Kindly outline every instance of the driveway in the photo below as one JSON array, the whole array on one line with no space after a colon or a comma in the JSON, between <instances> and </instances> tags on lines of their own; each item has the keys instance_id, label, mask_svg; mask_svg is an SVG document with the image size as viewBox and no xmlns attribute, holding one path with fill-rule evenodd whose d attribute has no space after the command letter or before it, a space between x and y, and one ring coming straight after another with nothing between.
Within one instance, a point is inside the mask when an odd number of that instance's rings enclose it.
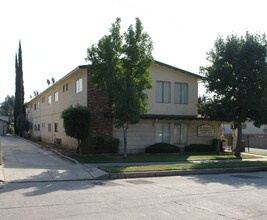
<instances>
[{"instance_id":1,"label":"driveway","mask_svg":"<svg viewBox=\"0 0 267 220\"><path fill-rule=\"evenodd\" d=\"M0 180L7 182L24 182L47 181L79 180L88 180L98 178L106 173L94 167L87 168L81 165L67 159L64 159L55 153L51 151L44 149L39 146L32 143L24 139L14 136L2 136L0 140L1 142L2 152L4 163L0 168Z\"/></svg>"}]
</instances>

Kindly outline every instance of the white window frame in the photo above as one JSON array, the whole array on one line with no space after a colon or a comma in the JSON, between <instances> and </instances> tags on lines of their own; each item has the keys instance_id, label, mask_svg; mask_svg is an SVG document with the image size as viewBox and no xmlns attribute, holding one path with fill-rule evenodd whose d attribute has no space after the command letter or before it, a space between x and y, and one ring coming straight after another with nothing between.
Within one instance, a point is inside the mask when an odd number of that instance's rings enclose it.
<instances>
[{"instance_id":1,"label":"white window frame","mask_svg":"<svg viewBox=\"0 0 267 220\"><path fill-rule=\"evenodd\" d=\"M75 83L75 92L78 93L82 92L83 90L83 78L78 79Z\"/></svg>"},{"instance_id":2,"label":"white window frame","mask_svg":"<svg viewBox=\"0 0 267 220\"><path fill-rule=\"evenodd\" d=\"M170 123L164 122L160 123L156 123L156 143L170 143Z\"/></svg>"},{"instance_id":3,"label":"white window frame","mask_svg":"<svg viewBox=\"0 0 267 220\"><path fill-rule=\"evenodd\" d=\"M52 96L50 96L52 95L48 96L48 103L49 105L52 104Z\"/></svg>"},{"instance_id":4,"label":"white window frame","mask_svg":"<svg viewBox=\"0 0 267 220\"><path fill-rule=\"evenodd\" d=\"M58 102L59 98L59 94L58 91L54 94L55 102Z\"/></svg>"},{"instance_id":5,"label":"white window frame","mask_svg":"<svg viewBox=\"0 0 267 220\"><path fill-rule=\"evenodd\" d=\"M171 101L171 82L167 81L156 81L156 103L165 103L169 104Z\"/></svg>"},{"instance_id":6,"label":"white window frame","mask_svg":"<svg viewBox=\"0 0 267 220\"><path fill-rule=\"evenodd\" d=\"M177 144L187 144L188 138L188 125L185 123L175 123L174 126L174 143Z\"/></svg>"},{"instance_id":7,"label":"white window frame","mask_svg":"<svg viewBox=\"0 0 267 220\"><path fill-rule=\"evenodd\" d=\"M174 84L174 103L177 104L188 104L189 94L189 87L188 83L176 82Z\"/></svg>"}]
</instances>

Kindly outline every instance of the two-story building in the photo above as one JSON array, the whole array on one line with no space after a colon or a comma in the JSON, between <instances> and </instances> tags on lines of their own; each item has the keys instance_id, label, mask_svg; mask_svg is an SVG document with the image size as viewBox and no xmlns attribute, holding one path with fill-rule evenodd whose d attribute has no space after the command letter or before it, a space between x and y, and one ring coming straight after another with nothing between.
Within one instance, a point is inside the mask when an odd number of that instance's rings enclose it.
<instances>
[{"instance_id":1,"label":"two-story building","mask_svg":"<svg viewBox=\"0 0 267 220\"><path fill-rule=\"evenodd\" d=\"M211 144L213 139L220 138L222 134L221 123L217 122L208 121L198 117L197 109L198 91L198 82L202 76L157 61L151 66L152 88L144 91L148 96L148 112L142 116L138 124L130 126L128 132L128 153L143 152L147 146L159 142L171 143L181 147L191 144ZM119 138L123 144L123 134L122 130L114 127L110 113L110 109L107 98L104 92L95 88L90 78L90 73L88 66L79 66L39 95L27 103L27 116L32 125L31 133L32 137L41 139L43 141L51 143L59 143L67 147L77 147L77 141L65 135L61 115L62 111L72 105L80 104L89 108L91 115L89 138L93 138L102 137L106 139Z\"/></svg>"}]
</instances>

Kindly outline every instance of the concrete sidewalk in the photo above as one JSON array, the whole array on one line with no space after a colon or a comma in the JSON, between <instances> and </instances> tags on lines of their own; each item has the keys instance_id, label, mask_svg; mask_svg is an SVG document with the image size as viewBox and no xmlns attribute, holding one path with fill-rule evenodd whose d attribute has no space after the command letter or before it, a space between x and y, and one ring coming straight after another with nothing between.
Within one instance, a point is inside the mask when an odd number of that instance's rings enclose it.
<instances>
[{"instance_id":1,"label":"concrete sidewalk","mask_svg":"<svg viewBox=\"0 0 267 220\"><path fill-rule=\"evenodd\" d=\"M91 167L87 168L72 160L67 159L60 155L58 155L54 152L41 148L30 142L24 139L14 136L7 136L1 137L2 155L3 153L4 164L0 166L0 182L27 182L50 181L85 180L99 179L107 174L103 171L96 168L98 167Z\"/></svg>"}]
</instances>

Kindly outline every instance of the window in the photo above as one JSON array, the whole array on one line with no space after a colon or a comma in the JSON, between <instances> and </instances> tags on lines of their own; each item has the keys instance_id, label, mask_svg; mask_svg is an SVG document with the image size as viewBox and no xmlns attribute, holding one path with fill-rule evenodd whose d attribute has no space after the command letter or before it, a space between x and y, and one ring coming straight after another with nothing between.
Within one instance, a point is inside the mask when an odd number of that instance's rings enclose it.
<instances>
[{"instance_id":1,"label":"window","mask_svg":"<svg viewBox=\"0 0 267 220\"><path fill-rule=\"evenodd\" d=\"M37 109L41 108L40 107L40 102L37 102Z\"/></svg>"},{"instance_id":2,"label":"window","mask_svg":"<svg viewBox=\"0 0 267 220\"><path fill-rule=\"evenodd\" d=\"M46 102L45 101L45 97L42 98L42 103Z\"/></svg>"},{"instance_id":3,"label":"window","mask_svg":"<svg viewBox=\"0 0 267 220\"><path fill-rule=\"evenodd\" d=\"M51 132L51 123L48 123L48 132Z\"/></svg>"},{"instance_id":4,"label":"window","mask_svg":"<svg viewBox=\"0 0 267 220\"><path fill-rule=\"evenodd\" d=\"M68 84L67 82L64 86L63 84L63 92L68 91Z\"/></svg>"},{"instance_id":5,"label":"window","mask_svg":"<svg viewBox=\"0 0 267 220\"><path fill-rule=\"evenodd\" d=\"M174 86L174 103L177 104L188 104L188 83L175 83Z\"/></svg>"},{"instance_id":6,"label":"window","mask_svg":"<svg viewBox=\"0 0 267 220\"><path fill-rule=\"evenodd\" d=\"M37 131L37 126L38 125L34 124L34 131Z\"/></svg>"},{"instance_id":7,"label":"window","mask_svg":"<svg viewBox=\"0 0 267 220\"><path fill-rule=\"evenodd\" d=\"M48 104L51 104L52 102L52 97L51 96L52 95L48 96Z\"/></svg>"},{"instance_id":8,"label":"window","mask_svg":"<svg viewBox=\"0 0 267 220\"><path fill-rule=\"evenodd\" d=\"M35 103L34 105L34 110L38 109L37 108L37 105Z\"/></svg>"},{"instance_id":9,"label":"window","mask_svg":"<svg viewBox=\"0 0 267 220\"><path fill-rule=\"evenodd\" d=\"M55 96L55 102L58 102L58 92L56 92L54 96Z\"/></svg>"},{"instance_id":10,"label":"window","mask_svg":"<svg viewBox=\"0 0 267 220\"><path fill-rule=\"evenodd\" d=\"M170 143L170 124L168 123L157 123L156 126L156 142L159 143Z\"/></svg>"},{"instance_id":11,"label":"window","mask_svg":"<svg viewBox=\"0 0 267 220\"><path fill-rule=\"evenodd\" d=\"M170 82L161 81L157 81L156 84L156 102L159 103L170 103L171 89L170 90L171 85Z\"/></svg>"},{"instance_id":12,"label":"window","mask_svg":"<svg viewBox=\"0 0 267 220\"><path fill-rule=\"evenodd\" d=\"M54 132L58 132L58 123L55 123L54 126Z\"/></svg>"},{"instance_id":13,"label":"window","mask_svg":"<svg viewBox=\"0 0 267 220\"><path fill-rule=\"evenodd\" d=\"M40 124L38 124L37 127L38 131L40 131Z\"/></svg>"},{"instance_id":14,"label":"window","mask_svg":"<svg viewBox=\"0 0 267 220\"><path fill-rule=\"evenodd\" d=\"M76 90L75 89L76 93L78 93L82 92L83 88L83 80L81 77L78 81L77 79L75 86L77 87L75 88Z\"/></svg>"},{"instance_id":15,"label":"window","mask_svg":"<svg viewBox=\"0 0 267 220\"><path fill-rule=\"evenodd\" d=\"M187 132L188 134L187 124L183 123L176 123L174 126L174 143L181 144L186 144L187 142Z\"/></svg>"}]
</instances>

